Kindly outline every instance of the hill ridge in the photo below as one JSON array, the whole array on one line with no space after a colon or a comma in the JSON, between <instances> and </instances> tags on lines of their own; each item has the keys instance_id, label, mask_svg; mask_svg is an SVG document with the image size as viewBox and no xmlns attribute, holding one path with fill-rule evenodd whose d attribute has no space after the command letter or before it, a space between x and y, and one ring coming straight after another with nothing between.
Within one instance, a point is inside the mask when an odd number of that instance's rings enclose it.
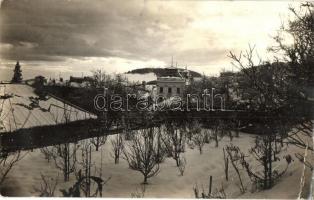
<instances>
[{"instance_id":1,"label":"hill ridge","mask_svg":"<svg viewBox=\"0 0 314 200\"><path fill-rule=\"evenodd\" d=\"M165 75L165 68L157 67L159 68L152 68L146 67L148 68L140 68L136 69L126 72L126 74L140 74L153 73L157 76L163 76L164 73ZM188 70L194 78L195 77L201 77L203 76L199 73L191 70ZM184 69L182 68L177 68L180 69Z\"/></svg>"}]
</instances>

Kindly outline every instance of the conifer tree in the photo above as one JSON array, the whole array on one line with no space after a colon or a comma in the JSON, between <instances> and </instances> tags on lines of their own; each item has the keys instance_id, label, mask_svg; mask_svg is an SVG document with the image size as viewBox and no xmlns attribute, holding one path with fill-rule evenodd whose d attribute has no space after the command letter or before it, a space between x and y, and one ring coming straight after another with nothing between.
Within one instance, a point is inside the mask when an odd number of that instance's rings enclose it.
<instances>
[{"instance_id":1,"label":"conifer tree","mask_svg":"<svg viewBox=\"0 0 314 200\"><path fill-rule=\"evenodd\" d=\"M22 81L22 72L21 67L19 63L19 62L18 60L15 66L13 77L11 81L13 83L21 83Z\"/></svg>"}]
</instances>

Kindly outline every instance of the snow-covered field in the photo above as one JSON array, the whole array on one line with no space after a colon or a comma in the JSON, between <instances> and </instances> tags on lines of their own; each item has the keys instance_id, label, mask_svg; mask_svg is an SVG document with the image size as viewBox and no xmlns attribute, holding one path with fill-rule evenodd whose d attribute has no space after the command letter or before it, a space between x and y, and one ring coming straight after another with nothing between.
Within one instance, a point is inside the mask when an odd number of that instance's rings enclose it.
<instances>
[{"instance_id":1,"label":"snow-covered field","mask_svg":"<svg viewBox=\"0 0 314 200\"><path fill-rule=\"evenodd\" d=\"M187 162L184 175L180 176L174 160L168 157L160 166L161 171L157 176L153 177L148 180L149 184L146 186L145 197L191 198L194 198L193 187L197 184L200 189L203 187L207 191L210 174L213 176L213 190L219 188L223 185L227 198L266 198L297 199L300 188L300 180L303 170L303 166L298 160L294 160L283 177L280 180L272 189L263 191L252 191L252 185L247 176L245 171L241 169L241 172L246 190L246 194L241 194L239 188L239 182L235 172L231 165L229 168L229 182L224 179L224 165L222 148L231 142L227 137L221 140L217 149L213 142L204 146L203 154L200 155L199 151L195 148L191 149L187 146L184 156ZM68 188L73 185L75 178L72 174L70 180L67 184L63 182L62 172L56 168L53 161L47 162L40 150L37 149L32 152L28 152L26 156L18 163L10 173L5 183L4 191L6 195L15 196L39 196L34 188L39 188L41 183L40 174L43 174L48 177L56 177L58 173L59 181L55 195L60 196L59 188ZM103 192L103 196L108 197L125 197L129 198L136 190L140 190L143 177L139 172L129 169L126 160L120 159L120 164L114 164L114 160L111 155L111 146L110 139L115 136L109 136L106 143L97 151L93 150L92 157L92 163L99 168L102 159L102 178L112 177L104 187ZM242 151L246 153L253 144L254 139L252 135L241 133L239 138L233 138L232 144L239 146ZM286 152L284 150L280 156L281 164L277 166L280 169L286 162L283 158L284 155L289 154L293 155L297 152L303 153L304 151L295 147L290 145Z\"/></svg>"}]
</instances>

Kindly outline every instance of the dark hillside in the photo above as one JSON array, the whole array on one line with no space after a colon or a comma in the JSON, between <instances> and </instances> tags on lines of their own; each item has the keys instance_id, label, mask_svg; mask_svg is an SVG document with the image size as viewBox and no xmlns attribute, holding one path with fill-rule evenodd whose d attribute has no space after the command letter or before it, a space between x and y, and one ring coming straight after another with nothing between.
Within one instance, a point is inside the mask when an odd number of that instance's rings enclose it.
<instances>
[{"instance_id":1,"label":"dark hillside","mask_svg":"<svg viewBox=\"0 0 314 200\"><path fill-rule=\"evenodd\" d=\"M127 72L127 74L134 74L136 73L141 74L150 73L154 73L158 76L163 76L165 73L165 68L140 68L138 69L132 70ZM194 71L189 70L189 71L193 77L201 77L203 76L199 73Z\"/></svg>"}]
</instances>

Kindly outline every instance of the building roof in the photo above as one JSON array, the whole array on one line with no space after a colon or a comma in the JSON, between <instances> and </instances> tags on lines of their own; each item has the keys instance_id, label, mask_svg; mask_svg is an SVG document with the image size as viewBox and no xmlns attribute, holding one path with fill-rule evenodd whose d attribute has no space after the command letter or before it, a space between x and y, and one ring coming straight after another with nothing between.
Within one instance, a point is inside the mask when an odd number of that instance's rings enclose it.
<instances>
[{"instance_id":1,"label":"building roof","mask_svg":"<svg viewBox=\"0 0 314 200\"><path fill-rule=\"evenodd\" d=\"M0 132L5 132L14 131L18 129L25 128L29 128L39 126L52 125L64 123L78 120L82 120L90 118L95 118L97 117L93 114L83 110L76 106L65 103L55 98L50 97L46 100L40 100L38 96L34 93L34 89L28 85L16 84L0 84Z\"/></svg>"},{"instance_id":2,"label":"building roof","mask_svg":"<svg viewBox=\"0 0 314 200\"><path fill-rule=\"evenodd\" d=\"M160 81L178 81L185 82L185 79L184 79L180 77L165 76L163 77L159 77L157 78L157 82Z\"/></svg>"}]
</instances>

